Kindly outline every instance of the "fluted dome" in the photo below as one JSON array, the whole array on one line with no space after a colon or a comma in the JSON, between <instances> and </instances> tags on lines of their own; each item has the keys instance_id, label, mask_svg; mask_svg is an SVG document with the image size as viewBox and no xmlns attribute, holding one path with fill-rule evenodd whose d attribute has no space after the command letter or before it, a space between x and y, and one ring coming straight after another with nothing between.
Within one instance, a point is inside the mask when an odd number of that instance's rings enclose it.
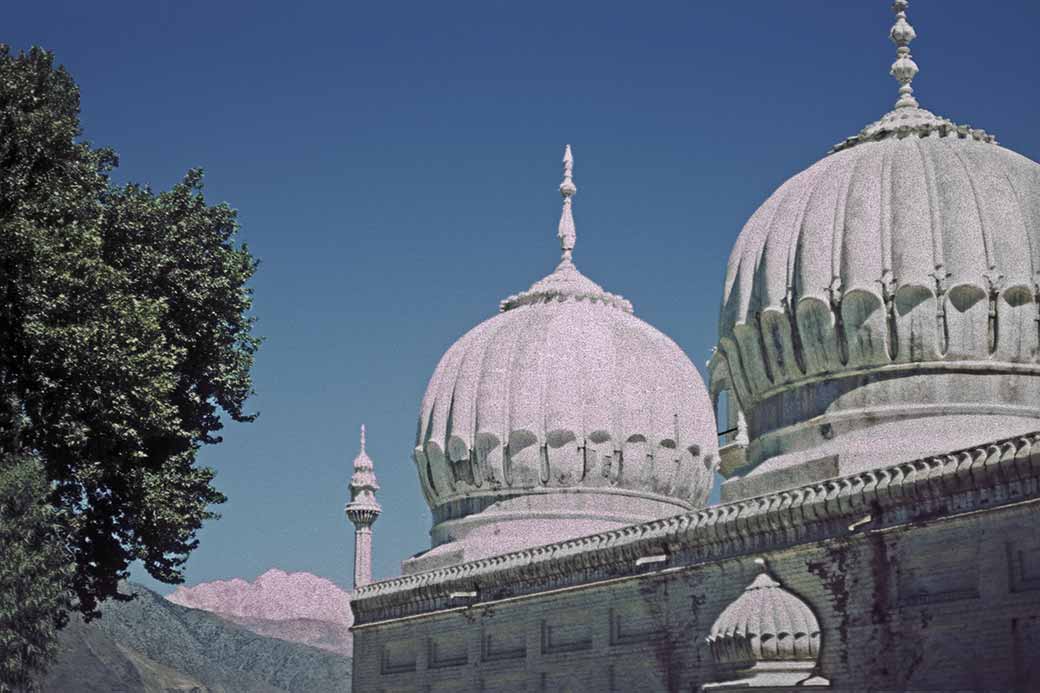
<instances>
[{"instance_id":1,"label":"fluted dome","mask_svg":"<svg viewBox=\"0 0 1040 693\"><path fill-rule=\"evenodd\" d=\"M713 657L718 664L749 665L758 661L813 661L819 656L820 640L820 627L814 614L805 602L780 587L779 583L763 571L754 580L734 602L728 605L713 625L708 640Z\"/></svg>"},{"instance_id":2,"label":"fluted dome","mask_svg":"<svg viewBox=\"0 0 1040 693\"><path fill-rule=\"evenodd\" d=\"M431 379L422 402L414 456L426 498L434 512L433 545L433 554L461 553L466 559L585 534L653 518L677 514L706 502L717 461L715 422L704 385L694 366L674 341L633 315L631 303L607 292L579 272L569 256L574 232L565 192L564 257L555 271L522 293L502 301L500 313L469 331L444 354ZM421 565L432 565L430 553Z\"/></svg>"},{"instance_id":3,"label":"fluted dome","mask_svg":"<svg viewBox=\"0 0 1040 693\"><path fill-rule=\"evenodd\" d=\"M818 686L827 684L826 680L813 675L820 654L821 636L817 617L805 602L784 588L764 570L764 562L758 560L763 570L736 600L727 606L715 621L707 638L711 653L718 669L727 674L726 678L737 679L747 687L766 686ZM731 686L738 682L730 680L706 688Z\"/></svg>"},{"instance_id":4,"label":"fluted dome","mask_svg":"<svg viewBox=\"0 0 1040 693\"><path fill-rule=\"evenodd\" d=\"M914 457L1037 429L1040 416L1040 380L1037 297L1040 270L1040 165L997 144L986 132L955 124L920 108L911 100L834 148L831 154L784 184L752 216L737 239L727 269L719 329L719 346L710 368L713 395L728 389L747 422L749 442L744 470L723 468L728 476L771 471L832 456L837 462L818 464L817 477L892 461L891 455Z\"/></svg>"},{"instance_id":5,"label":"fluted dome","mask_svg":"<svg viewBox=\"0 0 1040 693\"><path fill-rule=\"evenodd\" d=\"M558 286L554 293L514 305L468 332L447 351L434 372L422 403L416 453L431 505L438 506L453 499L506 490L604 489L656 496L675 505L676 513L704 501L707 493L714 432L706 393L695 367L672 340L614 303L598 288L575 294L568 290L582 283L595 286L568 263L542 282Z\"/></svg>"}]
</instances>

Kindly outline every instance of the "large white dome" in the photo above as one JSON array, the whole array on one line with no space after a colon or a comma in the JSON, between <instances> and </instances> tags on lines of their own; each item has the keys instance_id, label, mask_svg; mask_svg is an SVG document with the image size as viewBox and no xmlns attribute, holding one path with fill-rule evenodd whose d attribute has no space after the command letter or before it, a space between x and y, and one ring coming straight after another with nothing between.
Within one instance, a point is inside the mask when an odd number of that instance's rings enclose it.
<instances>
[{"instance_id":1,"label":"large white dome","mask_svg":"<svg viewBox=\"0 0 1040 693\"><path fill-rule=\"evenodd\" d=\"M744 470L725 464L723 473L733 477L774 471L773 484L795 481L791 468L813 462L818 476L862 468L1035 430L1040 424L1040 339L1037 298L1040 275L1040 165L1000 146L986 132L954 124L918 107L907 86L917 67L905 68L912 31L902 15L892 33L902 52L892 70L905 86L896 110L835 147L830 155L782 185L747 222L734 247L727 269L719 328L719 346L710 368L713 393L729 390L747 423L748 444ZM745 486L744 493L760 493L762 486Z\"/></svg>"},{"instance_id":2,"label":"large white dome","mask_svg":"<svg viewBox=\"0 0 1040 693\"><path fill-rule=\"evenodd\" d=\"M422 403L414 458L426 498L434 512L433 551L419 559L422 568L430 565L437 554L453 561L566 538L683 512L706 503L717 462L715 422L706 390L694 366L674 341L633 315L630 303L609 293L577 271L570 257L574 233L567 187L561 232L565 251L558 268L527 291L502 302L500 313L469 331L445 353L432 376Z\"/></svg>"}]
</instances>

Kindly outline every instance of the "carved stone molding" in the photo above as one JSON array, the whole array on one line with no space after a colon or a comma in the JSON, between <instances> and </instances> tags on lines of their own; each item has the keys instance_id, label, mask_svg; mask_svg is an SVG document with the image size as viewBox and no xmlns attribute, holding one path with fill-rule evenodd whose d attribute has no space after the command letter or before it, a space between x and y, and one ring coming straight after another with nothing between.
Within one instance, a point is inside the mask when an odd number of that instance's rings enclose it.
<instances>
[{"instance_id":1,"label":"carved stone molding","mask_svg":"<svg viewBox=\"0 0 1040 693\"><path fill-rule=\"evenodd\" d=\"M938 518L1040 497L1040 432L938 456L920 459L602 533L369 584L358 590L352 602L356 626L451 608L448 594L457 589L478 587L482 600L494 600L644 573L635 563L642 556L668 553L670 566L727 558L904 523L920 518Z\"/></svg>"}]
</instances>

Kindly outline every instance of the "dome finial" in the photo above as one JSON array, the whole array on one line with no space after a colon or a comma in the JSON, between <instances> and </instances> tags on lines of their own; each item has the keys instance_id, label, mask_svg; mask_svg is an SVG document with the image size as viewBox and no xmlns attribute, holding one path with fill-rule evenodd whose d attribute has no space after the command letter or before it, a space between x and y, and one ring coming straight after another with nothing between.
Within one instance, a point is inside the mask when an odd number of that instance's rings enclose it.
<instances>
[{"instance_id":1,"label":"dome finial","mask_svg":"<svg viewBox=\"0 0 1040 693\"><path fill-rule=\"evenodd\" d=\"M366 440L365 425L361 423L360 432L360 452L365 453Z\"/></svg>"},{"instance_id":2,"label":"dome finial","mask_svg":"<svg viewBox=\"0 0 1040 693\"><path fill-rule=\"evenodd\" d=\"M875 122L868 125L857 134L834 145L828 153L834 153L862 143L877 141L889 137L905 137L911 134L921 137L936 133L942 138L950 135L960 138L969 137L978 142L995 143L997 138L981 129L959 124L921 108L916 98L911 83L920 70L910 54L909 44L917 37L916 32L905 17L910 0L893 0L892 8L896 15L896 20L889 33L891 39L897 47L897 57L890 70L890 74L900 83L899 97L893 109Z\"/></svg>"},{"instance_id":3,"label":"dome finial","mask_svg":"<svg viewBox=\"0 0 1040 693\"><path fill-rule=\"evenodd\" d=\"M571 209L571 197L576 193L577 189L572 180L573 168L573 157L569 143L565 149L563 161L563 169L564 179L559 188L563 199L563 207L559 224L558 234L561 244L563 262L570 262L574 246L576 242L576 231Z\"/></svg>"},{"instance_id":4,"label":"dome finial","mask_svg":"<svg viewBox=\"0 0 1040 693\"><path fill-rule=\"evenodd\" d=\"M897 108L915 108L919 105L913 94L911 83L919 70L910 53L909 45L916 37L916 33L913 27L907 22L906 15L909 0L894 0L892 7L896 15L896 21L890 31L890 38L897 47L897 58L891 67L890 73L901 85L899 92L900 97L895 106Z\"/></svg>"}]
</instances>

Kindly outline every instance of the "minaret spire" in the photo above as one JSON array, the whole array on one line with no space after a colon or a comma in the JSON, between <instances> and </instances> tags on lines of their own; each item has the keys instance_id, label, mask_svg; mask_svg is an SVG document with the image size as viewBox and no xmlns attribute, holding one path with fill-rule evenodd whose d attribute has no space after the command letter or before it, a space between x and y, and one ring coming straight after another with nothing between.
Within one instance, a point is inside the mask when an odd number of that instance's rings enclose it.
<instances>
[{"instance_id":1,"label":"minaret spire","mask_svg":"<svg viewBox=\"0 0 1040 693\"><path fill-rule=\"evenodd\" d=\"M355 526L354 589L371 582L371 527L381 512L381 507L375 498L375 493L379 488L374 472L374 464L365 451L366 438L365 427L363 424L360 430L360 450L353 464L353 473L350 484L351 501L347 504L345 511L348 518Z\"/></svg>"},{"instance_id":2,"label":"minaret spire","mask_svg":"<svg viewBox=\"0 0 1040 693\"><path fill-rule=\"evenodd\" d=\"M896 21L890 31L890 38L897 47L897 57L891 68L890 73L901 85L899 92L900 97L894 107L898 108L917 108L919 105L913 94L911 83L919 70L910 53L909 45L916 37L916 32L906 19L906 11L909 4L908 0L894 0L892 7L896 15Z\"/></svg>"},{"instance_id":3,"label":"minaret spire","mask_svg":"<svg viewBox=\"0 0 1040 693\"><path fill-rule=\"evenodd\" d=\"M562 254L561 262L571 263L572 252L576 242L576 231L571 209L571 197L576 193L577 189L572 179L574 160L569 143L565 149L563 160L563 172L564 178L559 188L563 199L563 207L559 224L558 235L561 244Z\"/></svg>"}]
</instances>

